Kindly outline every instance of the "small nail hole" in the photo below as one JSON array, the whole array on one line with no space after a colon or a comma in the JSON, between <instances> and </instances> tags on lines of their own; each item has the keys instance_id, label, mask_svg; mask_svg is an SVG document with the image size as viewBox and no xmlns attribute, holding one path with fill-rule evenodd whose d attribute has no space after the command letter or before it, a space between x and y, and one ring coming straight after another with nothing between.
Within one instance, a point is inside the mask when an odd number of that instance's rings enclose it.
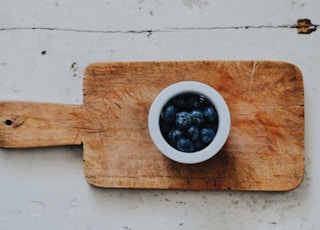
<instances>
[{"instance_id":1,"label":"small nail hole","mask_svg":"<svg viewBox=\"0 0 320 230\"><path fill-rule=\"evenodd\" d=\"M9 126L12 125L13 122L11 120L7 120L6 119L5 124Z\"/></svg>"}]
</instances>

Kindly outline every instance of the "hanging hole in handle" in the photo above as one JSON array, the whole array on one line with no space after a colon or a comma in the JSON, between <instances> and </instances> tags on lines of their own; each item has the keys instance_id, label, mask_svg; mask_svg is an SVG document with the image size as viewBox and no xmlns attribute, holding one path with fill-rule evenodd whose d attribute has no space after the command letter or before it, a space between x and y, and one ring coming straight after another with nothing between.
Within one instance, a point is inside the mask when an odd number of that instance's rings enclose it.
<instances>
[{"instance_id":1,"label":"hanging hole in handle","mask_svg":"<svg viewBox=\"0 0 320 230\"><path fill-rule=\"evenodd\" d=\"M13 121L12 123L12 120L9 119L5 121L5 124L8 126L12 125Z\"/></svg>"}]
</instances>

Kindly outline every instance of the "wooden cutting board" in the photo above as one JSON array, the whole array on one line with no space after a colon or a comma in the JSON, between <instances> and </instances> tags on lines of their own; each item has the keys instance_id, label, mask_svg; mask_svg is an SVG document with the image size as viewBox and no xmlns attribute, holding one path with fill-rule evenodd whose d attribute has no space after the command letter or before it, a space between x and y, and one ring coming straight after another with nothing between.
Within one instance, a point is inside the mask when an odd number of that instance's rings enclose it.
<instances>
[{"instance_id":1,"label":"wooden cutting board","mask_svg":"<svg viewBox=\"0 0 320 230\"><path fill-rule=\"evenodd\" d=\"M69 105L21 102L0 102L0 146L6 148L26 148L33 147L83 144L84 172L85 177L90 184L101 187L112 188L188 189L193 190L249 190L282 191L294 189L301 183L304 172L304 92L302 76L298 68L290 63L263 61L201 61L197 62L154 62L98 63L88 66L85 71L84 82L84 105ZM160 91L171 84L186 80L202 81L218 90L225 99L230 109L232 122L230 135L223 149L213 158L205 162L192 165L185 165L171 161L161 154L153 144L148 132L147 119L151 103Z\"/></svg>"}]
</instances>

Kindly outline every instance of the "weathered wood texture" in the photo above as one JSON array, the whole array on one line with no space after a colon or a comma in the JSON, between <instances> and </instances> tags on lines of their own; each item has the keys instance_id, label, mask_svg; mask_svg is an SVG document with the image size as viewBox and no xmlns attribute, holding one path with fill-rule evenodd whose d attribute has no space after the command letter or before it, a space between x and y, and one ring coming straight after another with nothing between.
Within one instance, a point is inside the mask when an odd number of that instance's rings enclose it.
<instances>
[{"instance_id":1,"label":"weathered wood texture","mask_svg":"<svg viewBox=\"0 0 320 230\"><path fill-rule=\"evenodd\" d=\"M80 106L10 102L0 102L1 129L0 134L0 146L10 148L83 144L84 158L84 174L90 184L101 187L213 190L251 190L284 191L296 188L301 183L304 172L304 93L302 75L297 67L289 63L262 61L204 61L200 62L152 62L118 63L98 63L90 65L85 71L84 84L84 104ZM221 151L213 158L203 163L192 165L186 165L174 162L163 156L153 144L148 132L147 121L149 108L153 100L161 90L173 83L185 80L193 80L203 82L213 87L220 92L225 99L230 109L232 122L231 132L227 142Z\"/></svg>"}]
</instances>

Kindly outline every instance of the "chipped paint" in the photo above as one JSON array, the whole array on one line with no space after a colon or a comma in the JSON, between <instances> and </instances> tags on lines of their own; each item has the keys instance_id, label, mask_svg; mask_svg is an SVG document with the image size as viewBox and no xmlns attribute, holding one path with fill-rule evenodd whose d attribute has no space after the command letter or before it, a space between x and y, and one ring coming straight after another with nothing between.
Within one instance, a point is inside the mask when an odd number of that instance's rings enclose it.
<instances>
[{"instance_id":1,"label":"chipped paint","mask_svg":"<svg viewBox=\"0 0 320 230\"><path fill-rule=\"evenodd\" d=\"M317 25L313 24L312 24L311 20L306 18L307 19L298 19L297 22L297 26L296 26L298 34L310 34L315 31L316 31L317 27Z\"/></svg>"}]
</instances>

